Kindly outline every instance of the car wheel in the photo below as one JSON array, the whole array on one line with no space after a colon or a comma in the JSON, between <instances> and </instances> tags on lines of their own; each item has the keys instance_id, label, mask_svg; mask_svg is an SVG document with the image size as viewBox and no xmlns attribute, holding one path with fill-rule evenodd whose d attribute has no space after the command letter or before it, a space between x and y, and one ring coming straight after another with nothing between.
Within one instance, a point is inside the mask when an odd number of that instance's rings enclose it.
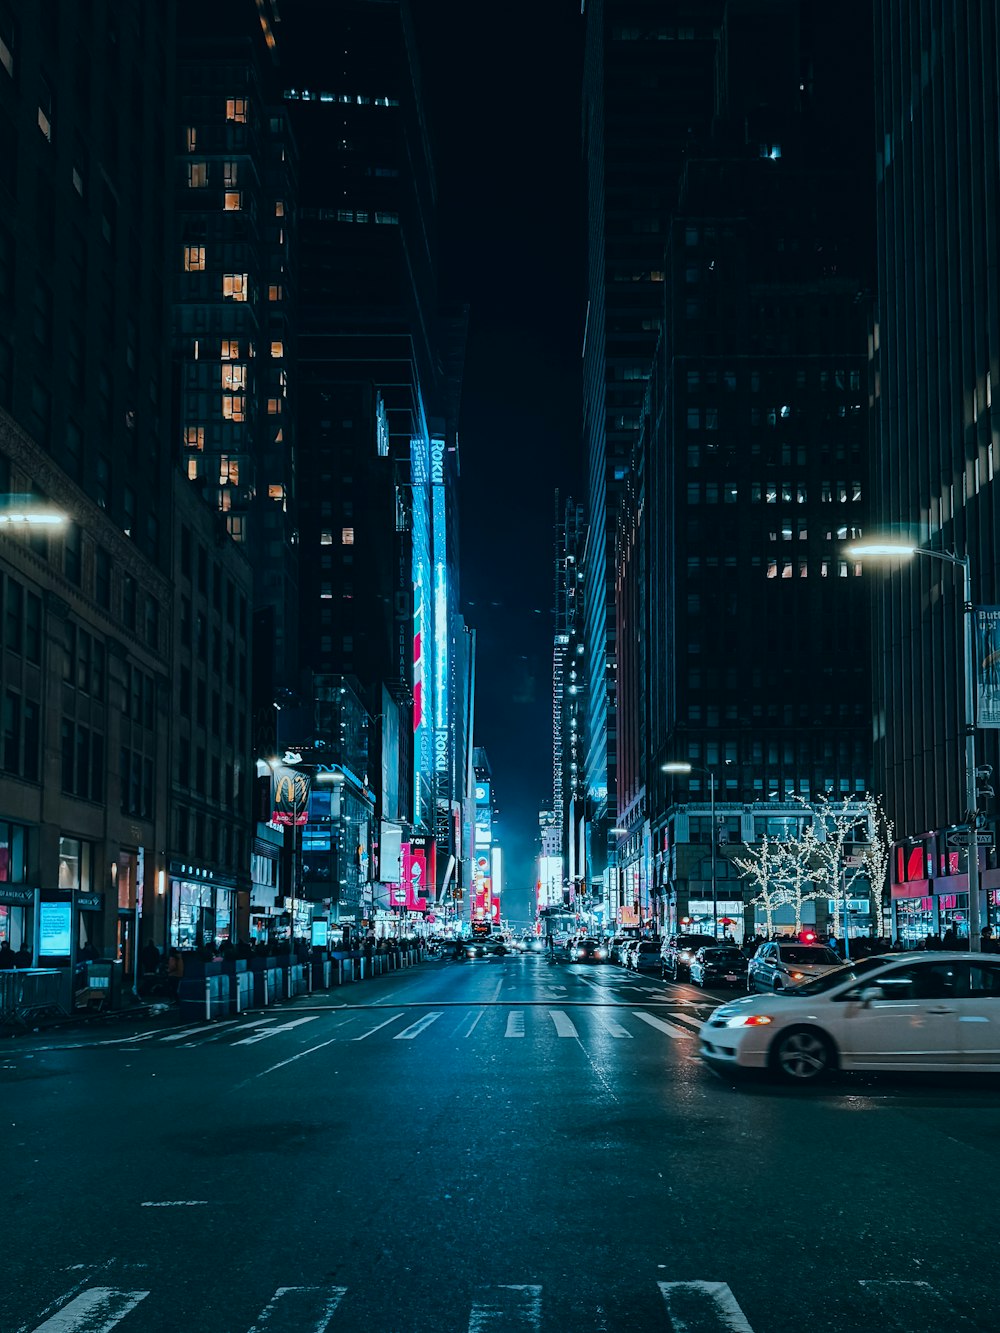
<instances>
[{"instance_id":1,"label":"car wheel","mask_svg":"<svg viewBox=\"0 0 1000 1333\"><path fill-rule=\"evenodd\" d=\"M788 1082L802 1084L819 1081L835 1067L836 1061L834 1049L828 1037L818 1029L801 1027L791 1029L781 1034L772 1045L770 1059L772 1069Z\"/></svg>"}]
</instances>

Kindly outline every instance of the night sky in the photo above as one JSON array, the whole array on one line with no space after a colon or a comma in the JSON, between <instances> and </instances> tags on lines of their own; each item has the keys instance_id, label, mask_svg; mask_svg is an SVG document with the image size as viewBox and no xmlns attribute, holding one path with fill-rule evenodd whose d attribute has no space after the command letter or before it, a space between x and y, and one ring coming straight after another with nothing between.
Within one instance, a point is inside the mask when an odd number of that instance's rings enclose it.
<instances>
[{"instance_id":1,"label":"night sky","mask_svg":"<svg viewBox=\"0 0 1000 1333\"><path fill-rule=\"evenodd\" d=\"M553 491L582 497L583 470L580 450L581 344L585 306L583 177L580 156L580 90L583 26L579 0L520 1L486 10L465 0L413 0L437 171L445 296L471 305L460 427L461 467L462 596L464 613L478 635L476 741L488 751L501 818L508 891L532 884L538 810L552 801ZM509 900L507 914L527 918L527 904Z\"/></svg>"}]
</instances>

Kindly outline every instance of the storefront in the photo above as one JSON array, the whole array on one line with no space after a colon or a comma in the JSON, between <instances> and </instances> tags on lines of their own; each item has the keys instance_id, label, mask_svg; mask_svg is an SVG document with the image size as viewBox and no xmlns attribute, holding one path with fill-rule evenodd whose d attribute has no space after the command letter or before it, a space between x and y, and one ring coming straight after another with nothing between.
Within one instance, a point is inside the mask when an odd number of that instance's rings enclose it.
<instances>
[{"instance_id":1,"label":"storefront","mask_svg":"<svg viewBox=\"0 0 1000 1333\"><path fill-rule=\"evenodd\" d=\"M207 943L216 944L232 939L235 926L235 882L223 883L211 872L192 866L182 866L172 863L170 869L170 946L183 950L197 949Z\"/></svg>"},{"instance_id":2,"label":"storefront","mask_svg":"<svg viewBox=\"0 0 1000 1333\"><path fill-rule=\"evenodd\" d=\"M935 900L932 896L904 898L894 900L892 905L894 918L894 937L902 942L906 948L915 948L926 939L927 935L937 933Z\"/></svg>"},{"instance_id":3,"label":"storefront","mask_svg":"<svg viewBox=\"0 0 1000 1333\"><path fill-rule=\"evenodd\" d=\"M29 949L33 949L34 919L33 907L36 900L36 889L27 886L30 830L25 826L0 820L0 942L6 941L15 952L25 943Z\"/></svg>"}]
</instances>

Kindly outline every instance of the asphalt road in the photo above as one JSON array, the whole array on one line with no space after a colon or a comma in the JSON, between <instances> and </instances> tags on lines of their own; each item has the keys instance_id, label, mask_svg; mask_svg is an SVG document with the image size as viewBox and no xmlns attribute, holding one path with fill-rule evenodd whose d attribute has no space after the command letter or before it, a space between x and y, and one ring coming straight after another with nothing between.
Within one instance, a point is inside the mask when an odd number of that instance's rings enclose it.
<instances>
[{"instance_id":1,"label":"asphalt road","mask_svg":"<svg viewBox=\"0 0 1000 1333\"><path fill-rule=\"evenodd\" d=\"M694 1033L714 998L613 967L552 964L543 957L428 964L224 1023L183 1025L175 1017L6 1040L0 1048L3 1279L0 1283L0 1333L540 1333L672 1330L677 1333L801 1333L803 1326L843 1333L993 1330L997 1326L995 1250L1000 1142L1000 1081L864 1077L805 1092L757 1081L732 1087L700 1065Z\"/></svg>"}]
</instances>

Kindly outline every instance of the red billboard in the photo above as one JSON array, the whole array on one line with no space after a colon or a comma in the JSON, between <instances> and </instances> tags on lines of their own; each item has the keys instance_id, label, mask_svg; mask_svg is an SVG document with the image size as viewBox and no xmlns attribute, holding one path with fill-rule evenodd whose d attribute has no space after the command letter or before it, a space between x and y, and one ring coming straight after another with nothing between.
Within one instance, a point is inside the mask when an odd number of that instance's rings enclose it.
<instances>
[{"instance_id":1,"label":"red billboard","mask_svg":"<svg viewBox=\"0 0 1000 1333\"><path fill-rule=\"evenodd\" d=\"M405 892L405 903L407 910L425 912L434 896L436 847L433 838L421 837L401 844L402 887Z\"/></svg>"}]
</instances>

